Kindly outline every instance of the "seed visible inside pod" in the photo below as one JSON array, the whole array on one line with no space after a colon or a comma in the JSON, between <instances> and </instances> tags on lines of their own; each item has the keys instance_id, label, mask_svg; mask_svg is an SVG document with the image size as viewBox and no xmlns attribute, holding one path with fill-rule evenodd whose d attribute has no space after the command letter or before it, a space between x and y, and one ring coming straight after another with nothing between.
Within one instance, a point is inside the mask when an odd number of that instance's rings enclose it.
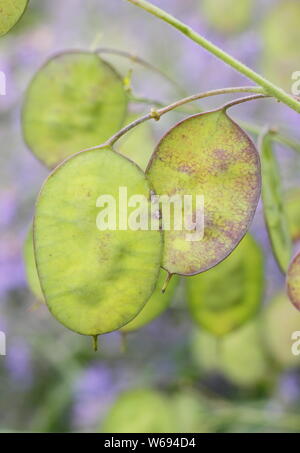
<instances>
[{"instance_id":1,"label":"seed visible inside pod","mask_svg":"<svg viewBox=\"0 0 300 453\"><path fill-rule=\"evenodd\" d=\"M130 332L138 329L151 322L165 311L171 302L173 296L177 285L180 279L174 277L170 282L167 291L163 293L162 290L163 285L166 279L166 272L163 270L161 270L159 278L157 282L155 290L146 304L139 314L130 322L124 326L121 330L123 332Z\"/></svg>"},{"instance_id":2,"label":"seed visible inside pod","mask_svg":"<svg viewBox=\"0 0 300 453\"><path fill-rule=\"evenodd\" d=\"M286 282L287 280L287 287L288 295L294 306L299 310L300 310L300 253L298 253L294 258L291 263L288 269Z\"/></svg>"},{"instance_id":3,"label":"seed visible inside pod","mask_svg":"<svg viewBox=\"0 0 300 453\"><path fill-rule=\"evenodd\" d=\"M246 233L255 212L260 194L261 181L259 156L253 143L243 130L228 117L225 108L220 110L199 114L188 118L172 128L158 144L147 169L147 174L158 196L166 195L170 197L190 195L193 199L192 212L182 230L171 229L164 232L165 244L163 266L170 274L194 275L215 266L230 254ZM197 219L203 217L196 203L197 196L204 196L204 237L200 240L186 239L196 231L191 231L193 224L197 225ZM172 220L176 220L174 213Z\"/></svg>"},{"instance_id":4,"label":"seed visible inside pod","mask_svg":"<svg viewBox=\"0 0 300 453\"><path fill-rule=\"evenodd\" d=\"M23 14L28 4L28 0L0 0L0 36L5 34L19 21Z\"/></svg>"},{"instance_id":5,"label":"seed visible inside pod","mask_svg":"<svg viewBox=\"0 0 300 453\"><path fill-rule=\"evenodd\" d=\"M230 256L216 267L203 274L188 278L186 282L188 295L188 303L193 319L201 326L215 335L219 336L227 334L244 323L256 313L262 301L264 272L263 263L263 257L260 247L248 233L246 236Z\"/></svg>"},{"instance_id":6,"label":"seed visible inside pod","mask_svg":"<svg viewBox=\"0 0 300 453\"><path fill-rule=\"evenodd\" d=\"M47 304L51 312L63 325L78 333L93 336L119 329L137 315L151 295L157 282L162 257L162 235L159 231L123 229L110 227L106 230L99 229L98 219L106 210L99 207L99 197L105 195L106 200L121 206L119 188L127 188L128 199L137 194L144 196L147 210L149 208L151 191L144 173L134 164L126 158L108 149L81 152L67 160L51 174L42 188L37 204L34 225L34 244L38 273ZM134 209L128 207L127 221Z\"/></svg>"},{"instance_id":7,"label":"seed visible inside pod","mask_svg":"<svg viewBox=\"0 0 300 453\"><path fill-rule=\"evenodd\" d=\"M115 133L123 124L127 110L128 97L124 89L122 80L113 68L94 53L74 51L62 53L52 58L37 72L28 88L24 102L22 120L23 132L25 140L35 156L47 166L51 168L70 155L103 142Z\"/></svg>"}]
</instances>

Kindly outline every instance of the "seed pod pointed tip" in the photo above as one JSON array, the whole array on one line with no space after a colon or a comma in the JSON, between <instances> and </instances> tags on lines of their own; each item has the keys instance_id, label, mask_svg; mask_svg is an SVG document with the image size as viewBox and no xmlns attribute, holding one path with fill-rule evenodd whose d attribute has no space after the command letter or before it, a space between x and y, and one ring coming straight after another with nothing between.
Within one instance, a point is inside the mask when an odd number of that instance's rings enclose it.
<instances>
[{"instance_id":1,"label":"seed pod pointed tip","mask_svg":"<svg viewBox=\"0 0 300 453\"><path fill-rule=\"evenodd\" d=\"M166 293L165 292L168 286L173 275L174 274L168 273L167 277L166 278L165 282L162 288L162 293Z\"/></svg>"},{"instance_id":2,"label":"seed pod pointed tip","mask_svg":"<svg viewBox=\"0 0 300 453\"><path fill-rule=\"evenodd\" d=\"M97 352L98 350L98 335L94 335L92 336L93 344L93 348L94 352Z\"/></svg>"},{"instance_id":3,"label":"seed pod pointed tip","mask_svg":"<svg viewBox=\"0 0 300 453\"><path fill-rule=\"evenodd\" d=\"M121 331L121 336L120 351L121 353L125 353L127 350L127 332Z\"/></svg>"}]
</instances>

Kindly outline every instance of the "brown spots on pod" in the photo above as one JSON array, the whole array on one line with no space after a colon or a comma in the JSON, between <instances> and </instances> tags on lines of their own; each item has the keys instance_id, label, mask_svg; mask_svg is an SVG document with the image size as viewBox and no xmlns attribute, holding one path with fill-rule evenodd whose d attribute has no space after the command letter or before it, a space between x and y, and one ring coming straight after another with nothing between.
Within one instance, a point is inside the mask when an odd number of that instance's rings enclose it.
<instances>
[{"instance_id":1,"label":"brown spots on pod","mask_svg":"<svg viewBox=\"0 0 300 453\"><path fill-rule=\"evenodd\" d=\"M294 258L291 263L288 269L286 282L288 295L291 301L297 310L300 310L300 253L298 253Z\"/></svg>"},{"instance_id":2,"label":"brown spots on pod","mask_svg":"<svg viewBox=\"0 0 300 453\"><path fill-rule=\"evenodd\" d=\"M246 233L254 215L260 195L261 181L259 156L254 145L245 132L222 111L218 110L189 117L172 128L158 144L147 171L150 181L158 195L170 195L175 193L182 196L189 195L193 196L192 213L188 215L193 221L197 218L195 200L199 195L204 197L204 234L199 235L199 239L192 235L192 231L178 231L172 230L164 232L165 245L164 250L163 267L171 274L191 275L205 271L219 263L231 253Z\"/></svg>"}]
</instances>

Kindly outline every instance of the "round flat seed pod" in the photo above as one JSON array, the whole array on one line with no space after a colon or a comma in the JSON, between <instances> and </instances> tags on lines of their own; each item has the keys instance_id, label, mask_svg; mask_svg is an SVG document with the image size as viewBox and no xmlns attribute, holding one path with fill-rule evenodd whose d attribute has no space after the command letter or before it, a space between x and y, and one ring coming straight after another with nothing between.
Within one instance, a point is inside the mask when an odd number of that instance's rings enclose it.
<instances>
[{"instance_id":1,"label":"round flat seed pod","mask_svg":"<svg viewBox=\"0 0 300 453\"><path fill-rule=\"evenodd\" d=\"M262 338L259 319L254 319L249 322L236 331L225 337L220 347L221 351L221 368L224 375L234 383L242 387L250 387L266 383L272 378L271 366L266 353L263 347L263 343Z\"/></svg>"},{"instance_id":2,"label":"round flat seed pod","mask_svg":"<svg viewBox=\"0 0 300 453\"><path fill-rule=\"evenodd\" d=\"M0 36L4 35L19 21L23 14L28 4L28 0L0 0Z\"/></svg>"},{"instance_id":3,"label":"round flat seed pod","mask_svg":"<svg viewBox=\"0 0 300 453\"><path fill-rule=\"evenodd\" d=\"M260 138L262 173L262 196L265 220L274 256L282 272L286 273L291 258L292 250L292 241L289 228L288 217L285 206L281 182L281 177L277 161L273 153L271 138L269 134L263 134Z\"/></svg>"},{"instance_id":4,"label":"round flat seed pod","mask_svg":"<svg viewBox=\"0 0 300 453\"><path fill-rule=\"evenodd\" d=\"M138 390L132 390L121 394L109 412L102 426L101 432L108 433L170 433L174 432L175 424L171 406L165 396L156 391L148 389L142 389Z\"/></svg>"},{"instance_id":5,"label":"round flat seed pod","mask_svg":"<svg viewBox=\"0 0 300 453\"><path fill-rule=\"evenodd\" d=\"M41 285L50 311L63 325L78 333L93 336L119 329L134 318L144 306L154 290L159 273L162 251L162 236L159 231L145 230L134 230L128 226L137 209L129 207L131 196L141 195L145 203L139 213L142 217L148 212L151 190L143 172L129 160L109 149L101 149L79 153L66 161L51 174L42 188L37 204L34 225L34 239L36 262Z\"/></svg>"},{"instance_id":6,"label":"round flat seed pod","mask_svg":"<svg viewBox=\"0 0 300 453\"><path fill-rule=\"evenodd\" d=\"M194 362L201 372L206 373L216 373L219 368L219 345L222 340L221 338L218 338L213 335L202 329L195 329L192 334L190 346L191 350L192 357Z\"/></svg>"},{"instance_id":7,"label":"round flat seed pod","mask_svg":"<svg viewBox=\"0 0 300 453\"><path fill-rule=\"evenodd\" d=\"M176 431L178 433L207 433L214 432L216 427L215 417L209 411L208 405L204 401L202 395L193 390L183 390L173 395L171 402L173 408L173 412L177 426ZM208 416L212 415L212 417Z\"/></svg>"},{"instance_id":8,"label":"round flat seed pod","mask_svg":"<svg viewBox=\"0 0 300 453\"><path fill-rule=\"evenodd\" d=\"M201 8L210 25L220 33L228 34L232 34L241 32L249 25L253 8L253 0L239 0L238 2L235 0L201 0Z\"/></svg>"},{"instance_id":9,"label":"round flat seed pod","mask_svg":"<svg viewBox=\"0 0 300 453\"><path fill-rule=\"evenodd\" d=\"M187 299L191 314L195 322L216 336L225 335L238 327L252 317L257 311L262 301L264 275L263 256L260 248L253 238L248 234L230 256L216 267L203 274L188 278L186 282L188 297Z\"/></svg>"},{"instance_id":10,"label":"round flat seed pod","mask_svg":"<svg viewBox=\"0 0 300 453\"><path fill-rule=\"evenodd\" d=\"M263 347L263 342L260 329L260 319L255 318L238 329L222 338L219 338L203 330L199 330L194 333L192 343L192 351L193 359L197 366L204 372L209 373L221 373L229 380L236 385L246 388L254 387L258 385L266 383L272 376L272 371L270 363Z\"/></svg>"},{"instance_id":11,"label":"round flat seed pod","mask_svg":"<svg viewBox=\"0 0 300 453\"><path fill-rule=\"evenodd\" d=\"M178 213L178 206L171 211L169 230L163 225L165 244L163 266L170 274L193 275L207 270L216 265L230 254L246 233L254 215L260 195L261 180L259 156L252 142L239 126L230 119L224 109L200 114L188 118L172 128L158 144L147 169L147 174L158 196L167 196L171 200L181 200L183 208ZM162 222L165 226L165 218L162 210ZM180 216L182 220L182 228L180 224ZM191 198L183 198L187 195Z\"/></svg>"},{"instance_id":12,"label":"round flat seed pod","mask_svg":"<svg viewBox=\"0 0 300 453\"><path fill-rule=\"evenodd\" d=\"M164 270L161 270L159 278L157 282L156 287L150 298L144 307L138 315L130 322L124 326L121 330L123 332L129 332L134 331L140 328L149 323L159 316L167 309L171 302L178 282L178 278L174 277L170 282L167 289L163 294L162 290L163 286L166 280L167 274Z\"/></svg>"},{"instance_id":13,"label":"round flat seed pod","mask_svg":"<svg viewBox=\"0 0 300 453\"><path fill-rule=\"evenodd\" d=\"M300 9L300 4L298 0L286 0L278 2L274 7L270 8L270 12L262 22L262 66L265 76L273 82L290 92L291 86L293 82L291 78L292 74L298 70L299 53L300 29L299 25Z\"/></svg>"},{"instance_id":14,"label":"round flat seed pod","mask_svg":"<svg viewBox=\"0 0 300 453\"><path fill-rule=\"evenodd\" d=\"M295 367L300 365L300 361L299 356L293 355L292 350L292 346L293 342L292 337L293 332L300 331L300 315L290 302L288 298L284 293L279 293L266 307L263 316L262 326L265 344L271 356L280 367L285 368Z\"/></svg>"},{"instance_id":15,"label":"round flat seed pod","mask_svg":"<svg viewBox=\"0 0 300 453\"><path fill-rule=\"evenodd\" d=\"M36 267L34 252L33 235L32 228L30 228L25 241L23 251L23 255L27 280L29 287L32 292L40 301L44 301L44 297L41 288L39 278Z\"/></svg>"},{"instance_id":16,"label":"round flat seed pod","mask_svg":"<svg viewBox=\"0 0 300 453\"><path fill-rule=\"evenodd\" d=\"M110 138L123 124L127 110L127 95L124 89L122 80L112 67L103 61L94 53L74 51L62 53L50 59L36 74L28 88L24 102L22 120L24 138L34 155L46 165L51 168L69 156L84 149L94 146Z\"/></svg>"},{"instance_id":17,"label":"round flat seed pod","mask_svg":"<svg viewBox=\"0 0 300 453\"><path fill-rule=\"evenodd\" d=\"M290 234L294 242L300 240L300 189L298 188L289 190L285 197L285 204L288 221Z\"/></svg>"},{"instance_id":18,"label":"round flat seed pod","mask_svg":"<svg viewBox=\"0 0 300 453\"><path fill-rule=\"evenodd\" d=\"M294 258L291 263L288 269L286 281L287 281L287 287L288 295L294 306L299 310L300 310L300 253L298 253Z\"/></svg>"}]
</instances>

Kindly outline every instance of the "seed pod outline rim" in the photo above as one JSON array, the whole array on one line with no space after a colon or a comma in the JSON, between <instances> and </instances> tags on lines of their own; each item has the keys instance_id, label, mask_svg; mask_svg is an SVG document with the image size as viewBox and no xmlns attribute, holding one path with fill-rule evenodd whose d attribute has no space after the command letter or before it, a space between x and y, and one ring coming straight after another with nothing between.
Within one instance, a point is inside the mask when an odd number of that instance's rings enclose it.
<instances>
[{"instance_id":1,"label":"seed pod outline rim","mask_svg":"<svg viewBox=\"0 0 300 453\"><path fill-rule=\"evenodd\" d=\"M6 32L2 33L0 33L0 38L1 38L5 36L21 21L29 6L29 1L31 0L26 0L26 4L25 4L23 12L21 14L17 20Z\"/></svg>"},{"instance_id":2,"label":"seed pod outline rim","mask_svg":"<svg viewBox=\"0 0 300 453\"><path fill-rule=\"evenodd\" d=\"M245 137L248 141L251 146L255 151L257 170L258 186L256 187L257 193L256 199L253 205L249 219L248 226L244 233L240 236L234 248L229 251L225 256L218 261L212 266L207 267L200 271L195 272L186 274L182 274L174 272L172 273L162 265L161 267L170 275L168 276L177 275L185 277L191 277L203 273L216 266L221 262L225 260L236 248L240 243L247 233L255 215L261 195L262 184L261 165L260 156L254 142L251 138L242 128L239 124L228 115L227 110L234 106L229 106L225 105L225 106L191 115L181 120L171 127L162 137L157 144L146 168L145 173L148 177L148 173L154 161L155 156L161 144L176 127L189 120L195 118L201 117L205 115L219 112L223 112L226 117L230 120Z\"/></svg>"},{"instance_id":3,"label":"seed pod outline rim","mask_svg":"<svg viewBox=\"0 0 300 453\"><path fill-rule=\"evenodd\" d=\"M51 178L68 163L68 161L84 153L92 153L96 151L88 149L86 150L80 151L66 158L53 169L44 181L39 191L35 204L35 213L33 218L32 229L34 256L37 273L40 283L41 291L44 298L44 302L54 319L66 328L72 332L80 335L87 336L97 337L104 334L118 331L133 320L141 312L152 295L159 277L161 266L158 266L156 279L153 285L152 291L148 298L138 312L128 321L127 321L116 329L113 329L107 332L94 335L81 333L71 329L59 320L53 313L51 308L48 303L40 275L39 267L37 263L36 254L37 247L36 240L36 209L41 195L46 185ZM133 164L138 170L147 180L149 188L149 193L155 193L151 183L141 168L132 160L114 150L112 146L106 145L95 152L105 152L108 150ZM164 245L164 235L160 228L157 232L159 235L161 248L160 253L162 261Z\"/></svg>"},{"instance_id":4,"label":"seed pod outline rim","mask_svg":"<svg viewBox=\"0 0 300 453\"><path fill-rule=\"evenodd\" d=\"M41 157L37 155L29 144L25 132L25 112L27 105L29 94L29 90L38 77L41 71L43 71L50 63L56 59L65 55L77 55L81 54L92 55L98 57L99 61L112 71L118 80L123 84L123 78L112 64L104 59L96 52L78 48L74 48L72 49L68 49L56 52L49 57L44 62L35 72L29 81L26 87L24 96L22 102L20 117L21 121L21 135L28 151L32 154L35 159L51 171L55 169L68 158L73 156L81 152L85 151L85 149L80 150L71 155L67 156L59 162L51 166L49 166L43 161ZM124 113L120 123L120 128L125 123L128 113L129 98L124 88L125 106ZM95 146L98 144L97 142Z\"/></svg>"},{"instance_id":5,"label":"seed pod outline rim","mask_svg":"<svg viewBox=\"0 0 300 453\"><path fill-rule=\"evenodd\" d=\"M292 294L292 290L290 282L290 276L291 270L294 270L294 267L299 268L299 282L300 280L300 251L293 256L293 257L290 263L286 274L285 288L289 299L294 308L298 311L300 311L300 286L299 289L299 294L298 301L294 300L294 295Z\"/></svg>"}]
</instances>

